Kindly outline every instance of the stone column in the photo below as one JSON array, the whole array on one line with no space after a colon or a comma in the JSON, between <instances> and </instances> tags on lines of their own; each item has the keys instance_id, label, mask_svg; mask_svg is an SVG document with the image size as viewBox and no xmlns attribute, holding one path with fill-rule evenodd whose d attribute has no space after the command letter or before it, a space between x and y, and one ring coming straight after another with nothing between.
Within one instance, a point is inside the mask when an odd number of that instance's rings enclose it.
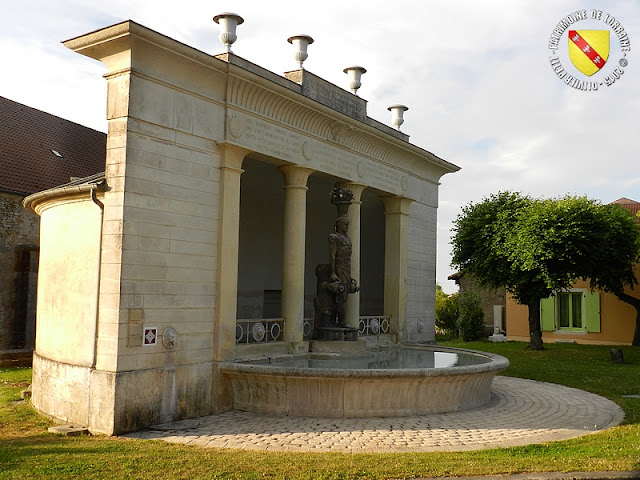
<instances>
[{"instance_id":1,"label":"stone column","mask_svg":"<svg viewBox=\"0 0 640 480\"><path fill-rule=\"evenodd\" d=\"M314 170L309 168L292 165L279 166L279 170L284 178L285 201L284 210L284 223L281 314L285 321L285 340L291 343L293 353L297 353L303 349L304 287L305 252L307 179Z\"/></svg>"},{"instance_id":2,"label":"stone column","mask_svg":"<svg viewBox=\"0 0 640 480\"><path fill-rule=\"evenodd\" d=\"M405 328L407 305L408 246L408 230L409 208L412 200L405 197L390 196L381 198L385 207L385 262L384 285L384 314L392 317L392 324L400 342L406 341Z\"/></svg>"},{"instance_id":3,"label":"stone column","mask_svg":"<svg viewBox=\"0 0 640 480\"><path fill-rule=\"evenodd\" d=\"M251 151L230 143L222 142L217 144L221 151L219 217L217 255L216 296L216 307L214 329L214 360L219 361L231 358L235 355L235 343L238 273L240 197L240 177L243 172L241 168L244 157Z\"/></svg>"},{"instance_id":4,"label":"stone column","mask_svg":"<svg viewBox=\"0 0 640 480\"><path fill-rule=\"evenodd\" d=\"M349 229L348 234L352 243L351 270L351 278L355 279L360 286L360 253L361 207L362 203L361 198L362 193L367 187L366 185L348 182L338 185L341 187L347 188L351 190L353 194L353 199L349 208L347 215L349 222ZM345 313L346 320L349 326L359 329L360 303L360 292L356 292L347 297Z\"/></svg>"}]
</instances>

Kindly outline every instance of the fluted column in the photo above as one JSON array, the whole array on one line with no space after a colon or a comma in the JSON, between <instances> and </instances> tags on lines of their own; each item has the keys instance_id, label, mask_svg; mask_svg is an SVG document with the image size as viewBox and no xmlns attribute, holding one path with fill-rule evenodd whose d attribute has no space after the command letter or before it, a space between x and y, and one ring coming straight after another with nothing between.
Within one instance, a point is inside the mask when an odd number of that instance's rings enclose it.
<instances>
[{"instance_id":1,"label":"fluted column","mask_svg":"<svg viewBox=\"0 0 640 480\"><path fill-rule=\"evenodd\" d=\"M349 221L349 227L348 234L352 243L351 268L351 278L355 279L360 286L360 255L361 207L362 203L361 198L362 193L367 187L366 185L348 182L340 184L341 187L347 188L353 192L353 200L348 210L347 217ZM348 325L355 328L359 328L360 306L360 291L352 294L348 295L345 310L345 317Z\"/></svg>"},{"instance_id":2,"label":"fluted column","mask_svg":"<svg viewBox=\"0 0 640 480\"><path fill-rule=\"evenodd\" d=\"M382 198L385 209L385 262L384 285L384 314L392 316L392 324L400 342L406 341L405 328L407 305L408 246L408 229L409 207L412 201L406 197L391 196Z\"/></svg>"},{"instance_id":3,"label":"fluted column","mask_svg":"<svg viewBox=\"0 0 640 480\"><path fill-rule=\"evenodd\" d=\"M214 329L214 360L218 361L232 358L235 354L235 341L238 277L238 254L240 203L240 177L243 172L241 168L244 157L251 151L226 142L218 144L221 152L220 192L217 257L218 268L216 278L216 307Z\"/></svg>"},{"instance_id":4,"label":"fluted column","mask_svg":"<svg viewBox=\"0 0 640 480\"><path fill-rule=\"evenodd\" d=\"M303 336L304 301L305 238L306 228L306 207L307 179L314 170L309 168L292 165L279 166L279 170L284 178L285 201L284 208L284 223L281 314L286 321L285 332L285 340L290 342L294 353L302 348Z\"/></svg>"}]
</instances>

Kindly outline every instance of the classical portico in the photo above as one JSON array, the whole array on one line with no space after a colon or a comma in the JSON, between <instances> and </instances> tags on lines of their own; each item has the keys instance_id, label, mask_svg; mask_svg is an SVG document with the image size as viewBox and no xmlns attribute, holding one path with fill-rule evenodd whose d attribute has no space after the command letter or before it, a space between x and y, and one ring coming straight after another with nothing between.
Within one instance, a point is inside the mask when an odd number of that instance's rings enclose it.
<instances>
[{"instance_id":1,"label":"classical portico","mask_svg":"<svg viewBox=\"0 0 640 480\"><path fill-rule=\"evenodd\" d=\"M231 406L218 362L243 357L309 352L305 324L311 313L315 284L313 270L318 263L326 263L326 236L336 217L328 195L335 185L347 187L355 194L349 213L353 276L362 289L347 300L347 323L375 338L383 318L389 327L387 341L428 343L434 341L434 315L436 216L439 178L459 168L410 143L407 135L366 116L366 101L301 68L280 76L229 52L214 57L129 21L63 42L69 49L102 62L106 66L108 134L104 183L45 192L28 198L27 206L42 215L43 248L51 257L41 258L33 402L37 408L61 420L82 424L97 432L119 433L170 420L224 411ZM77 244L76 254L91 253L77 269L60 273L57 242L77 240L45 235L56 230L62 220L79 232L83 224L91 226L93 234ZM92 312L74 313L77 329L59 333L60 320L82 303L71 294L58 302L55 289L71 287L87 276L97 280L90 286L98 304ZM89 341L93 347L70 353L68 345ZM363 328L362 318L375 318L378 328Z\"/></svg>"}]
</instances>

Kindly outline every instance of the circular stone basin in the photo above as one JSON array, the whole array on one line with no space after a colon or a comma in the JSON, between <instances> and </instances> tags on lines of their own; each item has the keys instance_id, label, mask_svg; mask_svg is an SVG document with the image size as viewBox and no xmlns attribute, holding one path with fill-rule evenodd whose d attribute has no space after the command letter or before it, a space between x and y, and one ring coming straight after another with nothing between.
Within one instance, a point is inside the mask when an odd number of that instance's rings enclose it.
<instances>
[{"instance_id":1,"label":"circular stone basin","mask_svg":"<svg viewBox=\"0 0 640 480\"><path fill-rule=\"evenodd\" d=\"M311 354L303 356L286 356L239 362L225 362L220 364L220 370L230 383L234 410L284 415L314 417L388 417L422 415L466 410L486 404L491 398L490 390L493 377L509 365L508 360L501 356L478 351L417 345L407 345L357 354Z\"/></svg>"}]
</instances>

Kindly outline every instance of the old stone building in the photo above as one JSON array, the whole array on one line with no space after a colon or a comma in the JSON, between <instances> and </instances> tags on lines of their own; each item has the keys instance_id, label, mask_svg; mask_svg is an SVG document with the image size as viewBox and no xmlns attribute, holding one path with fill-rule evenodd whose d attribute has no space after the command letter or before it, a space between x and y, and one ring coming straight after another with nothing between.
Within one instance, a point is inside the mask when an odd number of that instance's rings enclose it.
<instances>
[{"instance_id":1,"label":"old stone building","mask_svg":"<svg viewBox=\"0 0 640 480\"><path fill-rule=\"evenodd\" d=\"M501 315L498 319L501 331L506 328L504 316L504 308L506 304L507 293L504 287L496 289L481 286L472 275L467 275L462 272L456 272L448 277L449 280L453 280L459 288L459 292L461 296L468 292L471 292L476 295L482 309L484 316L485 333L488 335L494 332L494 326L496 311L496 307L502 307L499 311Z\"/></svg>"},{"instance_id":2,"label":"old stone building","mask_svg":"<svg viewBox=\"0 0 640 480\"><path fill-rule=\"evenodd\" d=\"M102 133L7 99L0 96L0 351L12 350L15 357L16 351L23 350L28 358L34 346L35 334L36 285L38 266L39 238L39 217L23 208L22 201L27 195L68 182L73 175L82 177L104 170L106 135Z\"/></svg>"},{"instance_id":3,"label":"old stone building","mask_svg":"<svg viewBox=\"0 0 640 480\"><path fill-rule=\"evenodd\" d=\"M438 192L440 177L459 168L410 142L406 134L367 116L367 101L301 68L278 75L229 52L214 56L195 49L129 20L64 42L73 51L102 62L106 68L108 134L105 175L29 196L24 204L41 216L42 238L38 289L38 324L33 376L33 405L50 416L108 434L126 432L157 423L230 410L235 400L223 368L233 359L263 356L307 354L313 347L306 330L316 289L315 266L327 262L327 235L334 229L335 215L328 196L336 185L350 189L354 197L347 215L352 246L351 277L358 280L361 291L348 297L345 319L352 328L377 332L385 328L397 343L433 343Z\"/></svg>"}]
</instances>

